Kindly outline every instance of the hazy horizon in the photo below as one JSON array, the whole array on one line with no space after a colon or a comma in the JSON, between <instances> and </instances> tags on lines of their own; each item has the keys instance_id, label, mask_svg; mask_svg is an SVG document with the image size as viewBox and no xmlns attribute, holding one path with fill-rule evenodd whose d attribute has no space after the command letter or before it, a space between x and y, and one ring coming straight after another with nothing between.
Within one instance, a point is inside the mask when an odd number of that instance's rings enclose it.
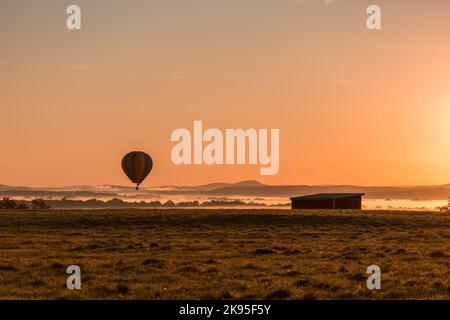
<instances>
[{"instance_id":1,"label":"hazy horizon","mask_svg":"<svg viewBox=\"0 0 450 320\"><path fill-rule=\"evenodd\" d=\"M434 184L409 184L401 185L403 184L395 185L376 185L366 184L368 185L358 184L336 183L337 184L327 183L314 184L300 183L274 184L270 183L263 183L258 180L241 180L239 181L231 181L227 182L223 181L212 181L203 183L181 184L171 183L173 184L167 184L163 183L159 184L144 183L141 189L164 187L197 187L206 185L223 184L229 185L238 184L244 182L255 182L267 186L351 186L368 188L373 187L377 188L390 187L410 188L419 187L431 187L448 186L450 183ZM126 182L119 184L110 184L106 183L100 184L77 184L55 185L11 185L0 182L0 186L13 187L40 188L54 188L77 187L92 187L115 186L133 189L135 187Z\"/></svg>"}]
</instances>

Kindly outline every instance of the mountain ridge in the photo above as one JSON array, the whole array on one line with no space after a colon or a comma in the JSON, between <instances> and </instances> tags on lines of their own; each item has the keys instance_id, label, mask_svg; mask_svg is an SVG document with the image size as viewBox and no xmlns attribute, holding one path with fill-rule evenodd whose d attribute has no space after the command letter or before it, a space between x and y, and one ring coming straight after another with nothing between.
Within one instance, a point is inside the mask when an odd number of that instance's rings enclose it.
<instances>
[{"instance_id":1,"label":"mountain ridge","mask_svg":"<svg viewBox=\"0 0 450 320\"><path fill-rule=\"evenodd\" d=\"M0 196L51 197L90 197L94 198L109 197L156 197L161 195L172 196L186 195L191 196L237 196L260 197L289 197L316 193L339 192L345 193L352 192L361 192L366 194L366 198L379 199L416 199L439 200L447 199L450 195L450 184L425 186L372 186L342 185L268 185L255 180L244 180L233 183L220 182L194 186L176 186L172 185L145 187L136 192L132 186L111 185L87 186L82 185L61 187L19 187L0 185Z\"/></svg>"}]
</instances>

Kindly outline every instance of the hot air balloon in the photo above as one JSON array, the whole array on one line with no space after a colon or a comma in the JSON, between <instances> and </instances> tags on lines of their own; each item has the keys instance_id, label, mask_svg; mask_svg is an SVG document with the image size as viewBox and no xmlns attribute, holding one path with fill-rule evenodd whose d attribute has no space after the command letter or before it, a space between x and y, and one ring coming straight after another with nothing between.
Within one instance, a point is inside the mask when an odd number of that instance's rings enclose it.
<instances>
[{"instance_id":1,"label":"hot air balloon","mask_svg":"<svg viewBox=\"0 0 450 320\"><path fill-rule=\"evenodd\" d=\"M153 165L153 161L149 155L143 152L139 151L134 151L127 154L123 157L121 165L124 172L131 181L136 184L136 190L138 190L139 186L142 182L148 175L152 169Z\"/></svg>"}]
</instances>

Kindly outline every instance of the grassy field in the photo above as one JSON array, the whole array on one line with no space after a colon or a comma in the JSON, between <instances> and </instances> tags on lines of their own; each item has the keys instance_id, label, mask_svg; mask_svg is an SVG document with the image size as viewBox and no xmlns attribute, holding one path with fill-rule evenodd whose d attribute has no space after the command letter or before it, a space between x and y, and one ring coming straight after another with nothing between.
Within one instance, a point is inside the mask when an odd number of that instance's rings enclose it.
<instances>
[{"instance_id":1,"label":"grassy field","mask_svg":"<svg viewBox=\"0 0 450 320\"><path fill-rule=\"evenodd\" d=\"M178 210L31 211L0 211L0 299L9 299L260 299L450 299L450 214L437 213L348 211L218 210ZM82 290L67 290L66 285L66 267L72 264L80 265L82 273ZM366 286L366 268L373 264L380 265L382 273L382 290L368 290Z\"/></svg>"}]
</instances>

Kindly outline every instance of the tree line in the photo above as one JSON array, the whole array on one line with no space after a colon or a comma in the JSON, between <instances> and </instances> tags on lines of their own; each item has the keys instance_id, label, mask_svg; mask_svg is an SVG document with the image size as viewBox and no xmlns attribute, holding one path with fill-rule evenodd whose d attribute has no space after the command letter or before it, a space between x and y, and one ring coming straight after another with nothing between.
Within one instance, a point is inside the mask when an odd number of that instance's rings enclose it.
<instances>
[{"instance_id":1,"label":"tree line","mask_svg":"<svg viewBox=\"0 0 450 320\"><path fill-rule=\"evenodd\" d=\"M24 203L18 203L14 200L13 200L8 197L3 197L3 198L0 202L0 209L8 209L29 210L27 209L36 210L46 210L50 209L49 205L42 199L35 199L30 202L29 205Z\"/></svg>"}]
</instances>

